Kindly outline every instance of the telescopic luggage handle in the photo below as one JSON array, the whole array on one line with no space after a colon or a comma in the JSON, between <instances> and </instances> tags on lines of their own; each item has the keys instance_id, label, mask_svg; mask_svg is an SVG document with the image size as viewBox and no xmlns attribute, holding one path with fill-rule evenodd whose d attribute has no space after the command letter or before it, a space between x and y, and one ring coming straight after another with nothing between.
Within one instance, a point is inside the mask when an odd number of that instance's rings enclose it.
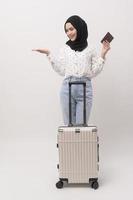
<instances>
[{"instance_id":1,"label":"telescopic luggage handle","mask_svg":"<svg viewBox=\"0 0 133 200\"><path fill-rule=\"evenodd\" d=\"M73 126L72 121L72 116L71 101L71 86L75 84L82 85L83 85L83 102L84 100L83 107L83 124L81 124L79 125L86 126L87 126L86 119L86 82L75 81L73 82L69 82L69 125L67 126Z\"/></svg>"}]
</instances>

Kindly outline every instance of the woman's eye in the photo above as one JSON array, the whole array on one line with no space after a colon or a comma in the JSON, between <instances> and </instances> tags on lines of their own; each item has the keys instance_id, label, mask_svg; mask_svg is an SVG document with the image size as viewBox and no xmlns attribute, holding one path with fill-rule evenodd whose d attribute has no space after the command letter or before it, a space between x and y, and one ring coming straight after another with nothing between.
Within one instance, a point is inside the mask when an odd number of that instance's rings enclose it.
<instances>
[{"instance_id":1,"label":"woman's eye","mask_svg":"<svg viewBox=\"0 0 133 200\"><path fill-rule=\"evenodd\" d=\"M75 29L71 28L70 29L65 31L67 33L69 31L73 31Z\"/></svg>"}]
</instances>

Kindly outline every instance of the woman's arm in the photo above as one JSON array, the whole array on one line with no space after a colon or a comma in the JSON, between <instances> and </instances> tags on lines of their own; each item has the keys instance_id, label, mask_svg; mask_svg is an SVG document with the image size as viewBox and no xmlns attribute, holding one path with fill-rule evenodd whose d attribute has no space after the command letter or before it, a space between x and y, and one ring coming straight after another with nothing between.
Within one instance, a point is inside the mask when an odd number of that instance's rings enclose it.
<instances>
[{"instance_id":1,"label":"woman's arm","mask_svg":"<svg viewBox=\"0 0 133 200\"><path fill-rule=\"evenodd\" d=\"M105 57L107 53L110 49L110 43L106 41L105 40L102 44L102 46L101 55L99 56L98 57L95 51L92 51L92 56L91 61L92 59L91 65L91 69L92 77L94 77L102 71L105 60Z\"/></svg>"},{"instance_id":2,"label":"woman's arm","mask_svg":"<svg viewBox=\"0 0 133 200\"><path fill-rule=\"evenodd\" d=\"M43 48L45 49L40 49L40 48L38 49L32 49L32 51L36 51L40 53L47 54L45 55L49 58L48 59L50 62L53 68L59 75L64 76L65 74L65 60L64 56L65 57L64 53L64 49L61 49L58 55L55 55L51 53L49 49Z\"/></svg>"}]
</instances>

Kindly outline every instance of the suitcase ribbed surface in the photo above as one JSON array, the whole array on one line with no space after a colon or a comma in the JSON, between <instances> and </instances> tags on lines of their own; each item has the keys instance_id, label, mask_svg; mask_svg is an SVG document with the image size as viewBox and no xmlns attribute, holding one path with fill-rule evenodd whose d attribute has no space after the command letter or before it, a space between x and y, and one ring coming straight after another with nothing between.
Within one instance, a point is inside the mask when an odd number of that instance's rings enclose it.
<instances>
[{"instance_id":1,"label":"suitcase ribbed surface","mask_svg":"<svg viewBox=\"0 0 133 200\"><path fill-rule=\"evenodd\" d=\"M69 183L87 183L89 182L89 178L97 178L98 176L98 142L97 131L96 127L60 127L59 129L58 136L57 141L58 139L59 157L59 178L67 178Z\"/></svg>"}]
</instances>

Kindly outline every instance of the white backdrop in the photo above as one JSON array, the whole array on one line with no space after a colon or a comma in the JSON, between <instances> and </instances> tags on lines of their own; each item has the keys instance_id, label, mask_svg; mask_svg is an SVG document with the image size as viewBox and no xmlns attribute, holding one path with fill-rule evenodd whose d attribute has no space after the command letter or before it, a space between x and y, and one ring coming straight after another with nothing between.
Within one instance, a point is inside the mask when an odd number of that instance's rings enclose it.
<instances>
[{"instance_id":1,"label":"white backdrop","mask_svg":"<svg viewBox=\"0 0 133 200\"><path fill-rule=\"evenodd\" d=\"M94 95L93 106L90 121L90 123L98 126L101 140L101 153L106 160L102 162L109 162L109 157L116 158L116 163L120 157L125 164L128 161L132 163L132 155L133 149L132 145L133 135L132 121L133 117L133 60L132 54L133 50L133 31L132 20L133 16L132 11L133 4L132 0L114 0L110 1L104 0L83 1L79 0L69 0L65 1L61 0L54 1L36 0L25 0L21 1L17 0L7 1L1 1L0 12L0 133L1 155L1 162L3 167L1 173L7 174L5 170L8 164L14 161L16 163L18 158L23 155L15 152L23 152L23 144L21 151L19 148L24 141L32 141L33 137L38 142L31 146L28 142L24 157L28 154L30 159L31 154L27 153L30 148L34 148L37 144L37 150L43 140L47 144L51 144L54 153L55 150L53 146L56 142L57 127L62 124L62 118L59 99L59 94L61 83L63 78L54 72L45 55L37 53L31 51L32 48L41 48L46 47L57 52L59 48L63 46L67 39L64 30L64 23L69 16L76 14L81 16L88 23L89 37L89 41L96 49L99 54L101 49L100 39L109 31L115 38L111 44L111 49L106 58L106 63L101 74L92 80ZM10 171L8 167L8 176L7 178L10 183ZM41 153L46 150L45 146L42 145ZM15 193L11 193L11 199L14 198ZM27 196L33 200L33 196ZM0 181L6 179L3 177Z\"/></svg>"}]
</instances>

